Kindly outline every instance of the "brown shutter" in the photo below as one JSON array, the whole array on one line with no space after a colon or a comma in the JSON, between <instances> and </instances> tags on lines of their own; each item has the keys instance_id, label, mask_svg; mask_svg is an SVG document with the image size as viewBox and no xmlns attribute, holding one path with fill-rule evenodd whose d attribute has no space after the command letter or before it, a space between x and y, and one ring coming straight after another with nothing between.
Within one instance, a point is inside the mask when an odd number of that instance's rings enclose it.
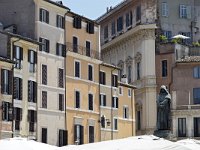
<instances>
[{"instance_id":1,"label":"brown shutter","mask_svg":"<svg viewBox=\"0 0 200 150\"><path fill-rule=\"evenodd\" d=\"M17 46L13 45L13 58L16 58L16 47Z\"/></svg>"},{"instance_id":2,"label":"brown shutter","mask_svg":"<svg viewBox=\"0 0 200 150\"><path fill-rule=\"evenodd\" d=\"M118 98L116 96L116 108L118 108Z\"/></svg>"},{"instance_id":3,"label":"brown shutter","mask_svg":"<svg viewBox=\"0 0 200 150\"><path fill-rule=\"evenodd\" d=\"M3 120L7 119L5 118L6 108L5 109L6 105L6 104L3 100L2 102L2 120Z\"/></svg>"},{"instance_id":4,"label":"brown shutter","mask_svg":"<svg viewBox=\"0 0 200 150\"><path fill-rule=\"evenodd\" d=\"M13 90L13 96L15 100L17 97L17 82L18 78L16 77L14 77L14 81Z\"/></svg>"},{"instance_id":5,"label":"brown shutter","mask_svg":"<svg viewBox=\"0 0 200 150\"><path fill-rule=\"evenodd\" d=\"M31 99L31 81L28 81L28 102L29 102L33 101Z\"/></svg>"},{"instance_id":6,"label":"brown shutter","mask_svg":"<svg viewBox=\"0 0 200 150\"><path fill-rule=\"evenodd\" d=\"M20 60L23 60L23 49L24 48L20 47Z\"/></svg>"},{"instance_id":7,"label":"brown shutter","mask_svg":"<svg viewBox=\"0 0 200 150\"><path fill-rule=\"evenodd\" d=\"M8 110L8 112L9 116L7 117L9 117L8 120L11 121L14 119L13 114L13 107L12 103L8 103L9 112ZM11 112L11 110L12 110L12 111Z\"/></svg>"},{"instance_id":8,"label":"brown shutter","mask_svg":"<svg viewBox=\"0 0 200 150\"><path fill-rule=\"evenodd\" d=\"M66 57L66 45L62 45L62 56L65 57Z\"/></svg>"},{"instance_id":9,"label":"brown shutter","mask_svg":"<svg viewBox=\"0 0 200 150\"><path fill-rule=\"evenodd\" d=\"M34 89L33 94L34 100L33 100L36 104L37 102L37 83L35 82L33 82L33 91Z\"/></svg>"},{"instance_id":10,"label":"brown shutter","mask_svg":"<svg viewBox=\"0 0 200 150\"><path fill-rule=\"evenodd\" d=\"M8 84L9 90L8 88L9 92L8 90L9 95L12 95L13 87L13 71L8 71Z\"/></svg>"},{"instance_id":11,"label":"brown shutter","mask_svg":"<svg viewBox=\"0 0 200 150\"><path fill-rule=\"evenodd\" d=\"M42 38L40 36L39 41L41 44L39 46L39 50L42 51L42 45L44 44Z\"/></svg>"},{"instance_id":12,"label":"brown shutter","mask_svg":"<svg viewBox=\"0 0 200 150\"><path fill-rule=\"evenodd\" d=\"M5 78L4 73L5 70L3 68L1 71L1 93L3 94L5 90L4 87Z\"/></svg>"},{"instance_id":13,"label":"brown shutter","mask_svg":"<svg viewBox=\"0 0 200 150\"><path fill-rule=\"evenodd\" d=\"M81 124L80 129L80 144L84 144L84 128Z\"/></svg>"},{"instance_id":14,"label":"brown shutter","mask_svg":"<svg viewBox=\"0 0 200 150\"><path fill-rule=\"evenodd\" d=\"M22 119L22 108L18 108L20 112L20 122Z\"/></svg>"},{"instance_id":15,"label":"brown shutter","mask_svg":"<svg viewBox=\"0 0 200 150\"><path fill-rule=\"evenodd\" d=\"M34 122L37 122L37 111L34 111Z\"/></svg>"},{"instance_id":16,"label":"brown shutter","mask_svg":"<svg viewBox=\"0 0 200 150\"><path fill-rule=\"evenodd\" d=\"M103 101L105 107L106 105L106 95L103 95Z\"/></svg>"},{"instance_id":17,"label":"brown shutter","mask_svg":"<svg viewBox=\"0 0 200 150\"><path fill-rule=\"evenodd\" d=\"M59 55L59 43L56 43L56 55Z\"/></svg>"},{"instance_id":18,"label":"brown shutter","mask_svg":"<svg viewBox=\"0 0 200 150\"><path fill-rule=\"evenodd\" d=\"M59 147L63 146L63 130L59 130Z\"/></svg>"},{"instance_id":19,"label":"brown shutter","mask_svg":"<svg viewBox=\"0 0 200 150\"><path fill-rule=\"evenodd\" d=\"M74 144L76 144L77 138L77 125L74 125Z\"/></svg>"},{"instance_id":20,"label":"brown shutter","mask_svg":"<svg viewBox=\"0 0 200 150\"><path fill-rule=\"evenodd\" d=\"M74 15L73 20L73 27L76 28L76 17Z\"/></svg>"},{"instance_id":21,"label":"brown shutter","mask_svg":"<svg viewBox=\"0 0 200 150\"><path fill-rule=\"evenodd\" d=\"M28 119L27 117L28 122L31 122L31 110L28 110L28 117L27 115Z\"/></svg>"},{"instance_id":22,"label":"brown shutter","mask_svg":"<svg viewBox=\"0 0 200 150\"><path fill-rule=\"evenodd\" d=\"M20 93L18 94L20 94L19 99L22 100L23 98L23 81L20 77L19 80L20 90L19 88Z\"/></svg>"},{"instance_id":23,"label":"brown shutter","mask_svg":"<svg viewBox=\"0 0 200 150\"><path fill-rule=\"evenodd\" d=\"M56 25L58 28L58 25L59 15L57 15L56 18Z\"/></svg>"},{"instance_id":24,"label":"brown shutter","mask_svg":"<svg viewBox=\"0 0 200 150\"><path fill-rule=\"evenodd\" d=\"M34 51L34 63L37 64L37 52Z\"/></svg>"},{"instance_id":25,"label":"brown shutter","mask_svg":"<svg viewBox=\"0 0 200 150\"><path fill-rule=\"evenodd\" d=\"M40 21L42 21L42 9L40 7L40 15L39 13L40 17Z\"/></svg>"},{"instance_id":26,"label":"brown shutter","mask_svg":"<svg viewBox=\"0 0 200 150\"><path fill-rule=\"evenodd\" d=\"M13 120L16 120L17 110L17 108L15 107L13 107Z\"/></svg>"},{"instance_id":27,"label":"brown shutter","mask_svg":"<svg viewBox=\"0 0 200 150\"><path fill-rule=\"evenodd\" d=\"M65 29L65 17L62 17L62 28Z\"/></svg>"},{"instance_id":28,"label":"brown shutter","mask_svg":"<svg viewBox=\"0 0 200 150\"><path fill-rule=\"evenodd\" d=\"M68 132L65 130L63 130L63 146L67 145L68 143Z\"/></svg>"},{"instance_id":29,"label":"brown shutter","mask_svg":"<svg viewBox=\"0 0 200 150\"><path fill-rule=\"evenodd\" d=\"M31 58L31 50L28 50L28 62L30 62Z\"/></svg>"},{"instance_id":30,"label":"brown shutter","mask_svg":"<svg viewBox=\"0 0 200 150\"><path fill-rule=\"evenodd\" d=\"M46 11L46 15L47 19L46 17L46 23L49 23L49 13L50 12Z\"/></svg>"},{"instance_id":31,"label":"brown shutter","mask_svg":"<svg viewBox=\"0 0 200 150\"><path fill-rule=\"evenodd\" d=\"M46 52L49 53L50 44L49 40L46 40Z\"/></svg>"}]
</instances>

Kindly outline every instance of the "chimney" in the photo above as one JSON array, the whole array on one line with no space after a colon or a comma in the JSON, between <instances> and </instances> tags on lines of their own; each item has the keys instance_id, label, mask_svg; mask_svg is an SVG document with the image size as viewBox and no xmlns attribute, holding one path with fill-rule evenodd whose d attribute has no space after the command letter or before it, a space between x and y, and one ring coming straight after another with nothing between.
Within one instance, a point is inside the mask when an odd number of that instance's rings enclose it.
<instances>
[{"instance_id":1,"label":"chimney","mask_svg":"<svg viewBox=\"0 0 200 150\"><path fill-rule=\"evenodd\" d=\"M123 83L127 84L128 83L127 80L126 74L123 74L121 78L122 83Z\"/></svg>"}]
</instances>

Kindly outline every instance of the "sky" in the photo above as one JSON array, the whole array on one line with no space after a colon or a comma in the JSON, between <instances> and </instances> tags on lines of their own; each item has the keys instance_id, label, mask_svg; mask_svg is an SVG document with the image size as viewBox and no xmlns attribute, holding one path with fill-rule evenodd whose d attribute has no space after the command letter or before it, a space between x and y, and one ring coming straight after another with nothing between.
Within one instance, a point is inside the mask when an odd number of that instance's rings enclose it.
<instances>
[{"instance_id":1,"label":"sky","mask_svg":"<svg viewBox=\"0 0 200 150\"><path fill-rule=\"evenodd\" d=\"M98 18L100 16L106 12L106 8L111 6L115 6L116 5L122 1L124 0L63 0L65 6L69 7L71 10L72 11L80 15L82 15L90 19L94 20Z\"/></svg>"}]
</instances>

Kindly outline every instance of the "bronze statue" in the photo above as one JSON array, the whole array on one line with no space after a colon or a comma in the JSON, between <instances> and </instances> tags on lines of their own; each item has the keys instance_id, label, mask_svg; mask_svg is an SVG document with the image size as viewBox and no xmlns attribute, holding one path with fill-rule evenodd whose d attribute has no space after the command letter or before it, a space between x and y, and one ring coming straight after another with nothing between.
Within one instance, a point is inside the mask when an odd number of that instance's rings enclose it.
<instances>
[{"instance_id":1,"label":"bronze statue","mask_svg":"<svg viewBox=\"0 0 200 150\"><path fill-rule=\"evenodd\" d=\"M157 101L157 130L169 130L170 128L170 106L171 96L168 91L166 87L167 86L162 85L160 89L160 91Z\"/></svg>"}]
</instances>

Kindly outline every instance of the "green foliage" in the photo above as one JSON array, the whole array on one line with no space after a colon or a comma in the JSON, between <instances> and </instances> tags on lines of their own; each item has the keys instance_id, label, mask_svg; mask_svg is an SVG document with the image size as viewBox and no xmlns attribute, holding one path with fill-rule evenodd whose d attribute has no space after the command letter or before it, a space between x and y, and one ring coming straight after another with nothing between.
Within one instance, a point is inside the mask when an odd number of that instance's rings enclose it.
<instances>
[{"instance_id":1,"label":"green foliage","mask_svg":"<svg viewBox=\"0 0 200 150\"><path fill-rule=\"evenodd\" d=\"M172 38L172 43L179 43L180 44L181 43L181 39L179 38L174 38L173 40Z\"/></svg>"},{"instance_id":2,"label":"green foliage","mask_svg":"<svg viewBox=\"0 0 200 150\"><path fill-rule=\"evenodd\" d=\"M198 47L200 47L200 43L198 42L193 42L193 44L192 42L193 46Z\"/></svg>"},{"instance_id":3,"label":"green foliage","mask_svg":"<svg viewBox=\"0 0 200 150\"><path fill-rule=\"evenodd\" d=\"M160 35L160 41L163 42L167 42L168 40L166 36L164 35Z\"/></svg>"}]
</instances>

